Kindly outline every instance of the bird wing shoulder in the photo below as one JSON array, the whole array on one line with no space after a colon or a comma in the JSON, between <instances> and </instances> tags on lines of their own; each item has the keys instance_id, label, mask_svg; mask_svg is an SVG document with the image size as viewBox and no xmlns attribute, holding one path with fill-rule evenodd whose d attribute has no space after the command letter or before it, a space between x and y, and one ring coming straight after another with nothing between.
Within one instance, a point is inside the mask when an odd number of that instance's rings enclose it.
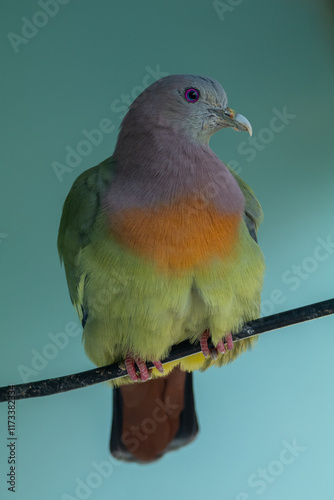
<instances>
[{"instance_id":1,"label":"bird wing shoulder","mask_svg":"<svg viewBox=\"0 0 334 500\"><path fill-rule=\"evenodd\" d=\"M245 198L244 220L246 224L250 234L255 241L257 241L257 237L256 237L259 226L263 221L263 212L260 204L255 195L253 191L243 179L230 167L226 165L229 171L235 178Z\"/></svg>"},{"instance_id":2,"label":"bird wing shoulder","mask_svg":"<svg viewBox=\"0 0 334 500\"><path fill-rule=\"evenodd\" d=\"M82 173L75 181L64 203L60 224L57 243L60 259L64 264L69 291L72 302L75 306L82 321L84 320L85 313L84 300L84 285L86 277L85 270L81 269L80 263L81 253L83 248L89 245L94 226L101 207L101 197L106 187L110 182L112 177L115 164L115 160L111 157L98 165Z\"/></svg>"}]
</instances>

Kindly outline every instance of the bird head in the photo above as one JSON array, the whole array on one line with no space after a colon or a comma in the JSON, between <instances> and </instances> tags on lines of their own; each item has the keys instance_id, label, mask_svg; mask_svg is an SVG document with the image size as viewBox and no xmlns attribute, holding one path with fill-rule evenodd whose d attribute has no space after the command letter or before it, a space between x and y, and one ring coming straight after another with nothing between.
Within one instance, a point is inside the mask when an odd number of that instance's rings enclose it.
<instances>
[{"instance_id":1,"label":"bird head","mask_svg":"<svg viewBox=\"0 0 334 500\"><path fill-rule=\"evenodd\" d=\"M188 134L194 141L202 143L208 143L210 138L214 133L223 128L232 127L237 130L248 131L252 136L252 127L248 120L243 116L227 106L227 96L219 82L208 78L190 75L172 75L159 79L138 96L131 106L127 117L130 121L134 120L138 126L161 127L171 129L178 134Z\"/></svg>"}]
</instances>

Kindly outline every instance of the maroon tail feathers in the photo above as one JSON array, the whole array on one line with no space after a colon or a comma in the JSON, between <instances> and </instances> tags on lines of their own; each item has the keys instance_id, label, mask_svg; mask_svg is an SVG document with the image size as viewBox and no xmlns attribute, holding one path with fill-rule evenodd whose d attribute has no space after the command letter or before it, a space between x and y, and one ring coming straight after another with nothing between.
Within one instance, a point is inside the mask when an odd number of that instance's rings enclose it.
<instances>
[{"instance_id":1,"label":"maroon tail feathers","mask_svg":"<svg viewBox=\"0 0 334 500\"><path fill-rule=\"evenodd\" d=\"M183 447L194 440L199 430L195 408L192 379L192 373L187 373L175 368L169 375L143 383L136 383L123 386L113 389L113 417L110 444L111 454L117 459L131 462L146 463L159 459L167 452Z\"/></svg>"}]
</instances>

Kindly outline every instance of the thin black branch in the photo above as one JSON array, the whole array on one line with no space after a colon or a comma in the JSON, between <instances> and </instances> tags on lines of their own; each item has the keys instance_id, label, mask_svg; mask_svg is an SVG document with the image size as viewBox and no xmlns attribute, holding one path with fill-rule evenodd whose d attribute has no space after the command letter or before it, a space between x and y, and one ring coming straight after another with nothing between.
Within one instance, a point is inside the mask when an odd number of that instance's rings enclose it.
<instances>
[{"instance_id":1,"label":"thin black branch","mask_svg":"<svg viewBox=\"0 0 334 500\"><path fill-rule=\"evenodd\" d=\"M16 400L57 394L111 380L126 376L126 371L121 369L117 363L111 365L71 375L29 383L5 387L0 388L0 403L14 398ZM328 300L276 314L255 320L245 324L242 330L233 336L234 343L235 342L277 329L329 315L334 314L334 298ZM187 340L177 345L173 346L169 356L161 362L165 363L177 360L200 352L200 344L190 344ZM148 367L153 366L152 363L148 363Z\"/></svg>"}]
</instances>

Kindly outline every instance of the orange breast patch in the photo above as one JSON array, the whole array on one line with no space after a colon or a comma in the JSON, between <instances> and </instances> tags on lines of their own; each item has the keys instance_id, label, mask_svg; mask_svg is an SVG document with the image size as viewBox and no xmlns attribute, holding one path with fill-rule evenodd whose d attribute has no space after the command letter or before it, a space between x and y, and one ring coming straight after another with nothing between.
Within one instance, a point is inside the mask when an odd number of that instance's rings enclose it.
<instances>
[{"instance_id":1,"label":"orange breast patch","mask_svg":"<svg viewBox=\"0 0 334 500\"><path fill-rule=\"evenodd\" d=\"M138 254L153 259L164 269L185 270L206 262L214 256L225 257L231 254L238 238L238 229L242 214L220 214L213 205L204 204L198 199L192 199L190 203L181 201L170 206L162 206L157 209L148 210L137 208L123 210L112 215L110 219L110 233L120 243L128 247Z\"/></svg>"}]
</instances>

